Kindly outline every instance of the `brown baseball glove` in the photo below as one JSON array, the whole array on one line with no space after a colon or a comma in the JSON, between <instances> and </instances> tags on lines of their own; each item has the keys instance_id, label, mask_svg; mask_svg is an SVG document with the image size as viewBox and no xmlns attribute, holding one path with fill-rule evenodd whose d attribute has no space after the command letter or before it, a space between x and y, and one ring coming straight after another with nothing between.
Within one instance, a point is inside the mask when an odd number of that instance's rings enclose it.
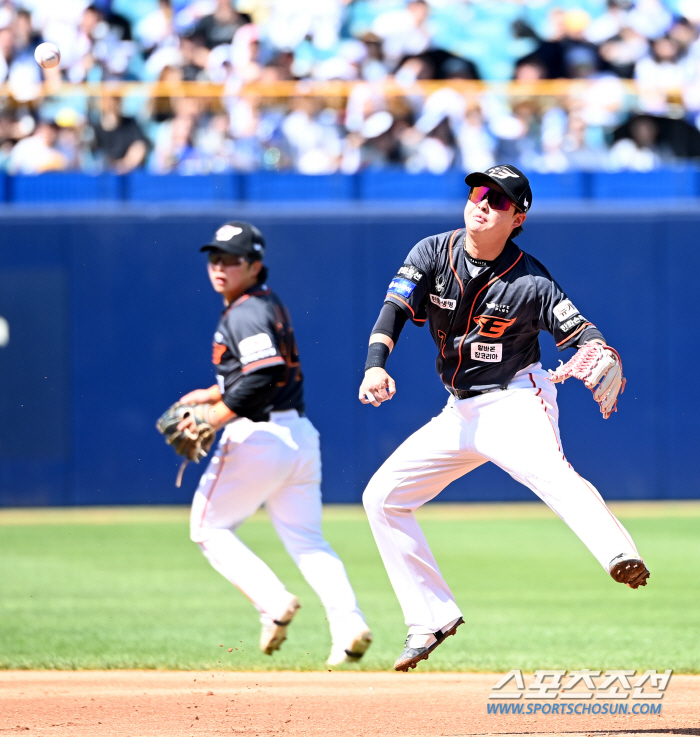
<instances>
[{"instance_id":1,"label":"brown baseball glove","mask_svg":"<svg viewBox=\"0 0 700 737\"><path fill-rule=\"evenodd\" d=\"M568 362L559 366L555 371L550 371L550 378L553 383L563 382L568 378L572 376L582 381L593 393L593 398L599 405L604 418L608 419L613 412L617 411L617 398L624 390L626 380L622 374L622 366L619 354L609 346L604 346L596 342L583 345Z\"/></svg>"},{"instance_id":2,"label":"brown baseball glove","mask_svg":"<svg viewBox=\"0 0 700 737\"><path fill-rule=\"evenodd\" d=\"M208 454L215 440L216 432L209 419L209 404L185 404L175 403L157 420L156 427L165 437L166 443L172 446L176 453L184 457L185 459L178 473L175 486L179 487L185 467L190 460L197 463ZM185 419L193 417L196 423L196 431L189 428L178 430L178 425Z\"/></svg>"}]
</instances>

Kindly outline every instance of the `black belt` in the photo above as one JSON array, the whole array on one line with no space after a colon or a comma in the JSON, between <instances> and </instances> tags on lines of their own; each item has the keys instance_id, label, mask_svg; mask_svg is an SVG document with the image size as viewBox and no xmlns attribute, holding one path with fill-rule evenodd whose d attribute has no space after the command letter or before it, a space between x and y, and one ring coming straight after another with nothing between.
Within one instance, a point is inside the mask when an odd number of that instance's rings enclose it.
<instances>
[{"instance_id":1,"label":"black belt","mask_svg":"<svg viewBox=\"0 0 700 737\"><path fill-rule=\"evenodd\" d=\"M497 387L492 389L476 390L460 390L447 387L448 391L457 399L461 400L470 398L494 391L499 390L497 389L504 390L508 387Z\"/></svg>"}]
</instances>

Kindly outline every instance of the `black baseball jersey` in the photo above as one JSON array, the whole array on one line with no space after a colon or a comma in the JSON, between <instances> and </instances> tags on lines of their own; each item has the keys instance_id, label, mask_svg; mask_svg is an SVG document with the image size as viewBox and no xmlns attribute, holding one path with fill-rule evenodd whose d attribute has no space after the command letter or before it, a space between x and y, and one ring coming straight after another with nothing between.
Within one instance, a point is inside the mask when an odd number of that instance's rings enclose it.
<instances>
[{"instance_id":1,"label":"black baseball jersey","mask_svg":"<svg viewBox=\"0 0 700 737\"><path fill-rule=\"evenodd\" d=\"M544 329L553 335L559 350L576 345L588 329L600 335L593 325L582 316L542 264L509 240L500 256L472 279L467 268L464 246L465 229L427 237L415 246L389 286L386 300L400 307L417 326L428 322L432 336L439 350L435 368L447 388L469 391L505 387L519 370L540 359L539 332Z\"/></svg>"},{"instance_id":2,"label":"black baseball jersey","mask_svg":"<svg viewBox=\"0 0 700 737\"><path fill-rule=\"evenodd\" d=\"M236 392L237 387L244 377L271 367L283 369L275 372L275 390L271 392L266 406L261 408L257 402L251 404L251 411L236 406L235 411L254 420L265 419L265 415L271 411L294 409L304 413L303 379L299 361L298 351L289 313L279 298L265 285L256 284L226 308L221 317L214 336L213 351L213 360L217 373L217 380L224 402Z\"/></svg>"}]
</instances>

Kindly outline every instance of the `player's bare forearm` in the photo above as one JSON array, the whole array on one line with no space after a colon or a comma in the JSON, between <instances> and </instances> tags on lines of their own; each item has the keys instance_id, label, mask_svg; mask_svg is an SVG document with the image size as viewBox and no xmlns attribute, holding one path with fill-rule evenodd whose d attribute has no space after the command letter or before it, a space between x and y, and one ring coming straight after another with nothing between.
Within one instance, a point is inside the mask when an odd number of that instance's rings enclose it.
<instances>
[{"instance_id":1,"label":"player's bare forearm","mask_svg":"<svg viewBox=\"0 0 700 737\"><path fill-rule=\"evenodd\" d=\"M194 403L201 404L214 404L221 401L222 397L219 387L215 384L208 388L194 390L181 397L179 401L183 404L190 404Z\"/></svg>"},{"instance_id":2,"label":"player's bare forearm","mask_svg":"<svg viewBox=\"0 0 700 737\"><path fill-rule=\"evenodd\" d=\"M383 402L392 398L396 392L395 382L382 366L374 366L367 369L359 391L359 399L364 404L371 404L378 407ZM373 333L370 338L370 346L376 343L380 343L384 345L389 349L389 353L393 350L394 342L390 337L380 333Z\"/></svg>"},{"instance_id":3,"label":"player's bare forearm","mask_svg":"<svg viewBox=\"0 0 700 737\"><path fill-rule=\"evenodd\" d=\"M237 416L237 415L226 406L223 401L218 401L209 408L209 414L210 424L217 430Z\"/></svg>"}]
</instances>

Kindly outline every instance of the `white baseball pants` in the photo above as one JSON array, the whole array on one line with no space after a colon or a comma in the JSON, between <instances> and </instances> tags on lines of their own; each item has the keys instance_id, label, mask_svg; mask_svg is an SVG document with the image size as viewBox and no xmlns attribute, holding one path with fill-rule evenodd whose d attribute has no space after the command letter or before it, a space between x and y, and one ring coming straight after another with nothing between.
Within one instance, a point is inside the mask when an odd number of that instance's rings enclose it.
<instances>
[{"instance_id":1,"label":"white baseball pants","mask_svg":"<svg viewBox=\"0 0 700 737\"><path fill-rule=\"evenodd\" d=\"M442 576L414 514L416 509L439 494L448 484L490 460L536 493L578 536L607 572L613 558L621 553L637 553L630 535L607 507L595 488L576 473L564 456L559 435L555 386L539 363L519 372L506 390L497 390L465 400L450 399L441 414L411 436L393 453L372 478L364 494L363 500L375 539L411 633L435 632L462 614Z\"/></svg>"},{"instance_id":2,"label":"white baseball pants","mask_svg":"<svg viewBox=\"0 0 700 737\"><path fill-rule=\"evenodd\" d=\"M291 596L274 572L236 536L234 531L264 503L273 525L287 550L305 578L320 598L326 610L333 640L339 642L366 627L342 562L324 539L321 530L321 465L318 433L310 421L295 410L272 412L269 422L256 422L243 418L234 421L225 427L217 449L201 479L194 497L191 514L191 537L200 547L214 568L244 593L259 610L263 622L280 619L286 610Z\"/></svg>"}]
</instances>

